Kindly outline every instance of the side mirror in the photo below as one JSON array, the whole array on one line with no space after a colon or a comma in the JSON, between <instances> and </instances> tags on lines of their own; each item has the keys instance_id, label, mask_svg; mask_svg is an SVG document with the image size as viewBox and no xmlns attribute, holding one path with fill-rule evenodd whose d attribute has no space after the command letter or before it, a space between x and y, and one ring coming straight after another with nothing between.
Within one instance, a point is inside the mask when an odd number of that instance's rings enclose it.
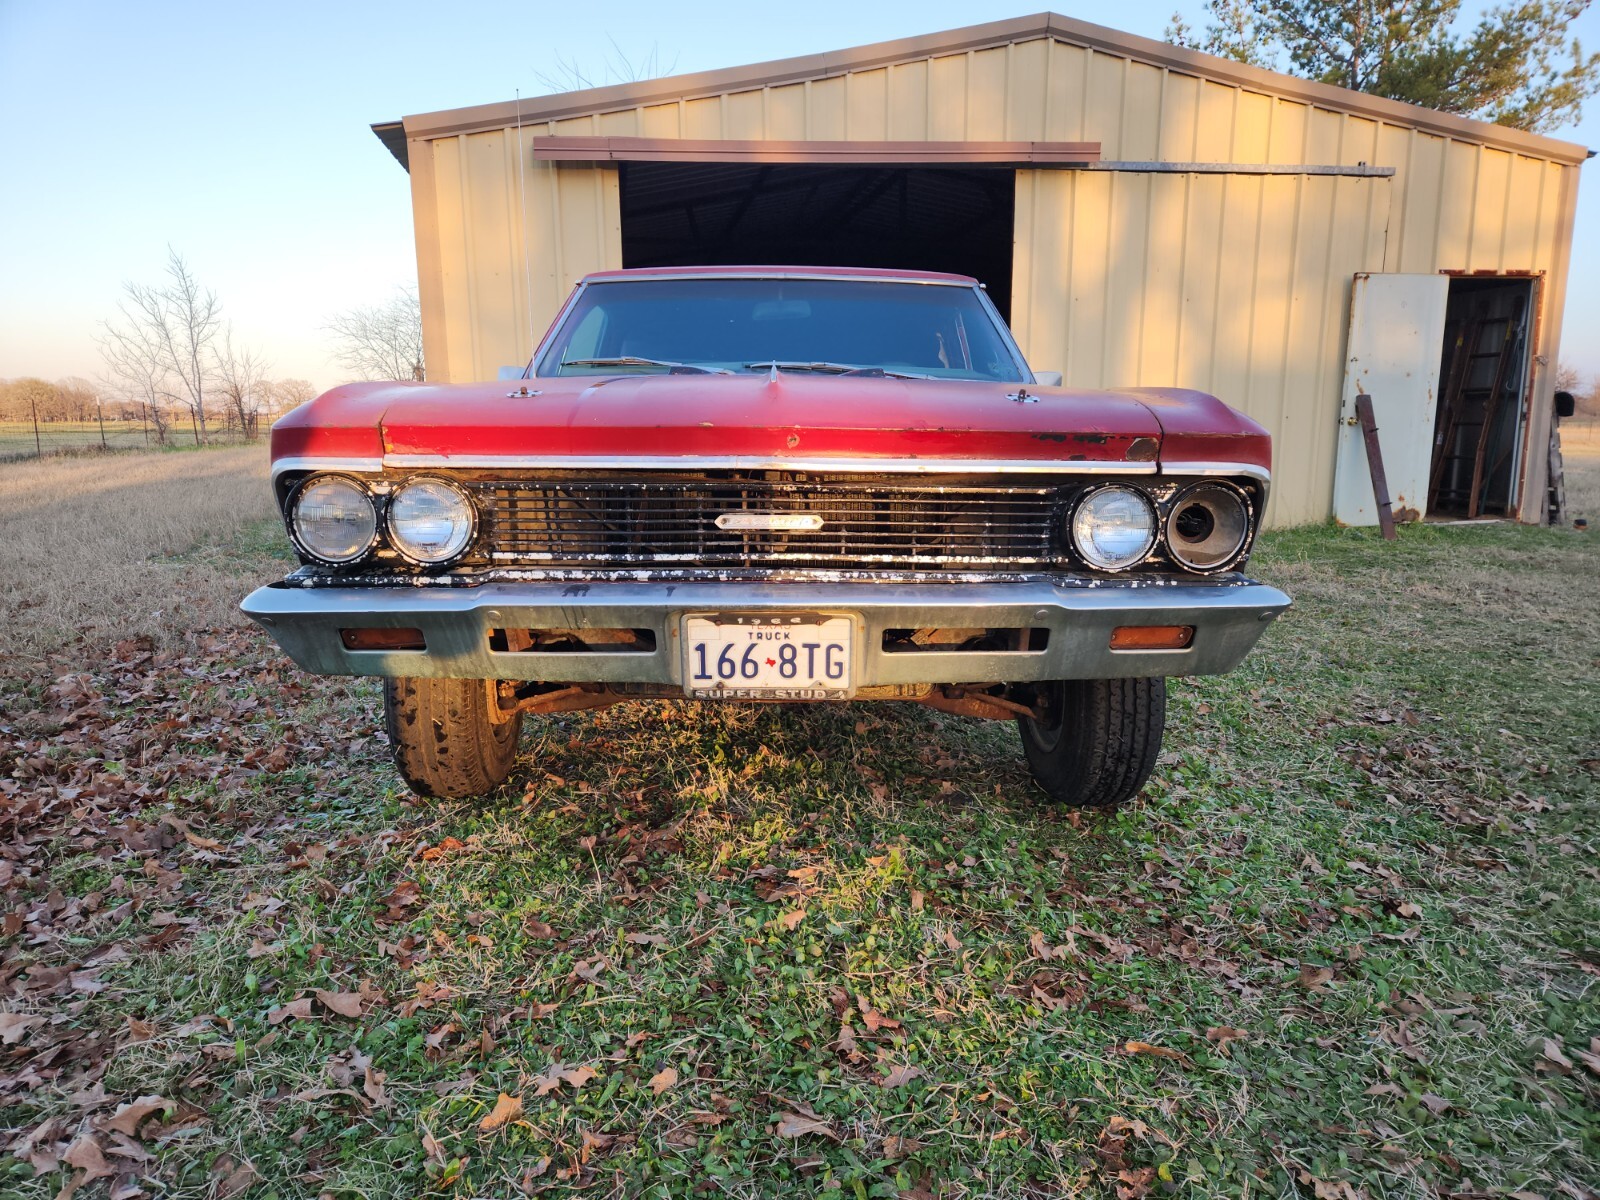
<instances>
[{"instance_id":1,"label":"side mirror","mask_svg":"<svg viewBox=\"0 0 1600 1200\"><path fill-rule=\"evenodd\" d=\"M1059 371L1050 371L1034 370L1036 381L1039 385L1056 387L1063 386L1063 373Z\"/></svg>"},{"instance_id":2,"label":"side mirror","mask_svg":"<svg viewBox=\"0 0 1600 1200\"><path fill-rule=\"evenodd\" d=\"M1574 396L1570 393L1565 391L1554 392L1555 414L1558 418L1570 418L1574 416L1576 409Z\"/></svg>"}]
</instances>

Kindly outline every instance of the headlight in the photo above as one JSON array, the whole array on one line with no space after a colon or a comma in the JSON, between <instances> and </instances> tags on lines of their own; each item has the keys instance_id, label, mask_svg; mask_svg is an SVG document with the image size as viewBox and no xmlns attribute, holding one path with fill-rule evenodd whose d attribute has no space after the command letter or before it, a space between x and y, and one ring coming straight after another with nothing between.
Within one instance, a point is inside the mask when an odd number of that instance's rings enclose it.
<instances>
[{"instance_id":1,"label":"headlight","mask_svg":"<svg viewBox=\"0 0 1600 1200\"><path fill-rule=\"evenodd\" d=\"M467 495L451 483L435 479L417 479L402 485L391 497L387 512L388 539L391 545L406 558L421 565L435 566L449 562L464 552L473 539L476 529L476 510Z\"/></svg>"},{"instance_id":2,"label":"headlight","mask_svg":"<svg viewBox=\"0 0 1600 1200\"><path fill-rule=\"evenodd\" d=\"M1156 517L1150 501L1134 488L1112 484L1091 492L1080 501L1071 523L1071 538L1076 551L1091 566L1106 570L1121 570L1134 565L1146 557L1154 545L1156 533Z\"/></svg>"},{"instance_id":3,"label":"headlight","mask_svg":"<svg viewBox=\"0 0 1600 1200\"><path fill-rule=\"evenodd\" d=\"M290 525L297 545L310 557L331 565L353 562L367 554L376 539L378 518L369 494L353 480L338 476L325 476L311 479L300 487L292 502Z\"/></svg>"},{"instance_id":4,"label":"headlight","mask_svg":"<svg viewBox=\"0 0 1600 1200\"><path fill-rule=\"evenodd\" d=\"M1178 563L1195 571L1212 571L1231 565L1243 549L1250 533L1250 517L1247 502L1235 488L1215 483L1201 483L1181 492L1173 503L1166 525L1168 551Z\"/></svg>"}]
</instances>

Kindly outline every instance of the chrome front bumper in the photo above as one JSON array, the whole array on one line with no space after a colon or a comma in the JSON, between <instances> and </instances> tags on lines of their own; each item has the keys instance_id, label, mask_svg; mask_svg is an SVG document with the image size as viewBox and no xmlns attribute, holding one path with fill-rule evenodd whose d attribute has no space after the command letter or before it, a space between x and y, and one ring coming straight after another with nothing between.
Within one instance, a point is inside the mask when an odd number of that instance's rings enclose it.
<instances>
[{"instance_id":1,"label":"chrome front bumper","mask_svg":"<svg viewBox=\"0 0 1600 1200\"><path fill-rule=\"evenodd\" d=\"M691 613L824 612L855 616L858 630L855 682L857 688L918 684L1023 682L1054 679L1217 674L1235 668L1291 599L1273 587L1234 576L1214 581L1039 579L966 583L783 582L515 582L463 587L303 587L282 583L259 588L243 601L242 610L266 629L300 667L319 674L439 677L674 685L682 684L681 619ZM947 650L907 653L884 650L885 630L931 628L1028 628L1049 630L1046 648L1026 651ZM655 634L655 650L492 651L490 630L503 629L648 629ZM1194 625L1192 644L1177 650L1111 650L1112 629L1126 625ZM427 650L347 650L340 630L375 627L422 630Z\"/></svg>"}]
</instances>

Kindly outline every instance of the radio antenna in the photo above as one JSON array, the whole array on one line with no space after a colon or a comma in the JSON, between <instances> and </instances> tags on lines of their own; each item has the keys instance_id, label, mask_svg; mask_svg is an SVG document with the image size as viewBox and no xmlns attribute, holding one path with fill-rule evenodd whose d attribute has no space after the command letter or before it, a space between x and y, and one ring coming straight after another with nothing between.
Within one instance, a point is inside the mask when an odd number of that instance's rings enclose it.
<instances>
[{"instance_id":1,"label":"radio antenna","mask_svg":"<svg viewBox=\"0 0 1600 1200\"><path fill-rule=\"evenodd\" d=\"M531 250L529 245L525 196L525 176L522 116L520 106L520 89L516 89L516 123L519 219L518 224L523 249L525 294L525 315L530 333L530 347L528 361L521 378L527 379L531 376L533 327L532 320L532 306L533 292L531 276Z\"/></svg>"}]
</instances>

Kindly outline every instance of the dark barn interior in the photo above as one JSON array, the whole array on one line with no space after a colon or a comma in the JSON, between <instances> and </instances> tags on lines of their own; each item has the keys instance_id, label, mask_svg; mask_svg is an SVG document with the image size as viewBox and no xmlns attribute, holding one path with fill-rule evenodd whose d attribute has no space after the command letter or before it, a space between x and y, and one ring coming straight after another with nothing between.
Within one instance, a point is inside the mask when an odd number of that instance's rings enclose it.
<instances>
[{"instance_id":1,"label":"dark barn interior","mask_svg":"<svg viewBox=\"0 0 1600 1200\"><path fill-rule=\"evenodd\" d=\"M1450 280L1436 414L1428 512L1436 516L1473 518L1489 515L1511 515L1518 505L1519 470L1528 391L1530 345L1535 331L1536 279L1526 276L1463 276Z\"/></svg>"},{"instance_id":2,"label":"dark barn interior","mask_svg":"<svg viewBox=\"0 0 1600 1200\"><path fill-rule=\"evenodd\" d=\"M627 162L620 170L622 253L624 267L737 264L880 267L954 272L979 278L1002 315L1009 318L1014 228L1015 172L1009 169Z\"/></svg>"}]
</instances>

